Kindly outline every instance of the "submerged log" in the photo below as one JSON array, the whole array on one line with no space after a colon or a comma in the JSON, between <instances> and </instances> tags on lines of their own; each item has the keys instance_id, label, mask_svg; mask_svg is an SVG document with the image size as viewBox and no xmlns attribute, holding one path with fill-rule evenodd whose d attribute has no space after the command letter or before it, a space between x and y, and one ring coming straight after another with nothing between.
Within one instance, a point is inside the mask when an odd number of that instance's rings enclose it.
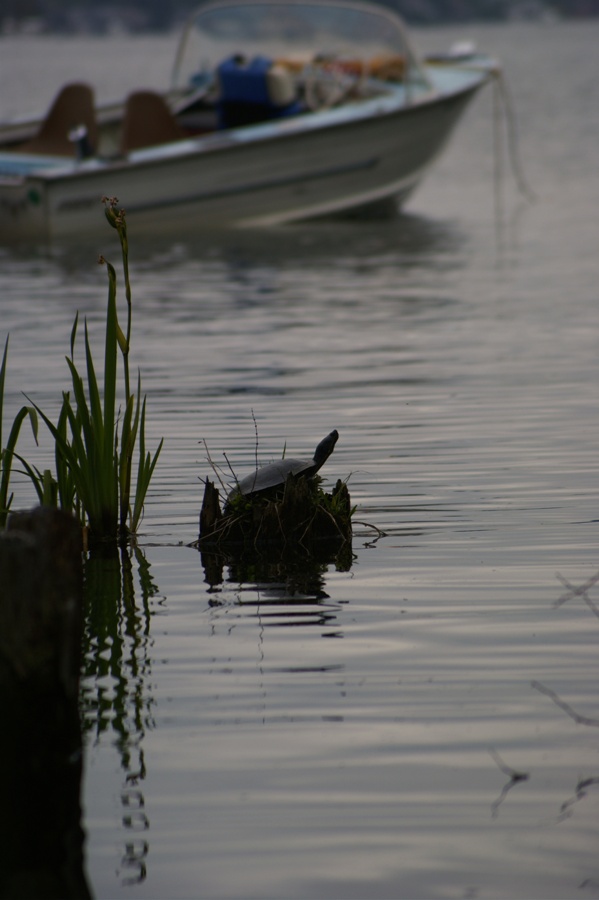
<instances>
[{"instance_id":1,"label":"submerged log","mask_svg":"<svg viewBox=\"0 0 599 900\"><path fill-rule=\"evenodd\" d=\"M3 702L3 737L0 743L0 769L3 773L0 807L0 898L85 898L90 896L84 873L80 799L82 764L82 742L78 708L82 621L82 575L81 528L71 516L55 509L39 508L27 513L12 513L5 531L0 532L0 692Z\"/></svg>"},{"instance_id":2,"label":"submerged log","mask_svg":"<svg viewBox=\"0 0 599 900\"><path fill-rule=\"evenodd\" d=\"M321 540L352 544L351 501L346 482L339 480L329 495L318 486L319 479L295 478L290 476L284 485L272 490L249 495L237 494L228 498L224 510L221 510L219 492L212 482L206 479L204 499L200 516L199 544L201 548L212 546L222 547L236 545L258 548L268 545L294 545L308 550Z\"/></svg>"}]
</instances>

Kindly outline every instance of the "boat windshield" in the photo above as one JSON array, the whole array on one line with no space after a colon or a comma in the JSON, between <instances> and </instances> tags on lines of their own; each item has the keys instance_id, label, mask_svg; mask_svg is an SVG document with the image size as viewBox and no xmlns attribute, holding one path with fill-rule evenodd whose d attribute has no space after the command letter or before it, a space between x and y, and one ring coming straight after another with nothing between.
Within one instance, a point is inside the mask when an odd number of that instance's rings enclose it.
<instances>
[{"instance_id":1,"label":"boat windshield","mask_svg":"<svg viewBox=\"0 0 599 900\"><path fill-rule=\"evenodd\" d=\"M385 61L398 60L396 79L409 84L429 83L409 42L402 20L389 10L365 3L355 2L287 0L218 0L204 5L192 16L183 32L174 67L172 85L175 90L188 90L191 85L199 88L208 83L219 64L225 59L236 56L248 59L263 57L297 66L307 65L319 60L336 60L348 64L374 60Z\"/></svg>"}]
</instances>

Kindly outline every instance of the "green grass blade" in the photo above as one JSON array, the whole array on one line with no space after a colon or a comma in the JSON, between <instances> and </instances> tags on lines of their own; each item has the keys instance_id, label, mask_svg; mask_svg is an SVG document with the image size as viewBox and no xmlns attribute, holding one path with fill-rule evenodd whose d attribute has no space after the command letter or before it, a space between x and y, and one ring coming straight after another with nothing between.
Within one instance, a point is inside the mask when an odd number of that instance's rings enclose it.
<instances>
[{"instance_id":1,"label":"green grass blade","mask_svg":"<svg viewBox=\"0 0 599 900\"><path fill-rule=\"evenodd\" d=\"M116 404L116 383L118 344L117 335L116 286L116 274L113 267L107 262L109 281L108 304L106 322L105 353L104 382L104 424L105 428L104 443L104 457L106 461L112 454L114 446L114 435Z\"/></svg>"},{"instance_id":2,"label":"green grass blade","mask_svg":"<svg viewBox=\"0 0 599 900\"><path fill-rule=\"evenodd\" d=\"M12 495L9 495L9 487L12 468L12 462L15 455L15 450L23 421L29 416L37 442L37 418L31 407L23 406L14 418L8 438L6 447L1 449L0 468L0 527L4 527L12 500Z\"/></svg>"},{"instance_id":3,"label":"green grass blade","mask_svg":"<svg viewBox=\"0 0 599 900\"><path fill-rule=\"evenodd\" d=\"M2 436L3 408L6 370L9 340L8 334L5 341L2 363L0 366L0 453L3 449Z\"/></svg>"},{"instance_id":4,"label":"green grass blade","mask_svg":"<svg viewBox=\"0 0 599 900\"><path fill-rule=\"evenodd\" d=\"M68 468L77 493L81 497L87 497L94 487L92 479L91 486L86 476L90 470L79 465L79 459L85 459L85 448L81 436L80 429L77 417L71 406L69 395L66 391L63 395L63 408L61 415L65 416L73 434L73 444L70 443L65 433L65 429L59 430L44 412L34 404L35 409L49 430L56 443L56 452L60 457L64 466ZM92 519L97 520L95 509L85 511L91 524Z\"/></svg>"},{"instance_id":5,"label":"green grass blade","mask_svg":"<svg viewBox=\"0 0 599 900\"><path fill-rule=\"evenodd\" d=\"M136 410L135 395L131 395L127 404L121 430L121 446L119 464L120 508L120 531L123 536L127 530L127 519L129 515L132 466L132 460L137 428L138 414Z\"/></svg>"},{"instance_id":6,"label":"green grass blade","mask_svg":"<svg viewBox=\"0 0 599 900\"><path fill-rule=\"evenodd\" d=\"M71 332L70 340L71 358L74 359L74 351L76 340L77 330L78 326L79 312L77 311L74 322Z\"/></svg>"},{"instance_id":7,"label":"green grass blade","mask_svg":"<svg viewBox=\"0 0 599 900\"><path fill-rule=\"evenodd\" d=\"M135 496L131 520L131 532L136 532L142 517L146 496L163 444L162 438L153 457L145 449L145 433L146 399L144 396L139 429L139 458Z\"/></svg>"},{"instance_id":8,"label":"green grass blade","mask_svg":"<svg viewBox=\"0 0 599 900\"><path fill-rule=\"evenodd\" d=\"M79 421L78 432L84 443L78 446L78 455L83 465L88 457L90 465L96 466L99 462L97 451L94 425L91 413L88 407L83 382L73 362L67 359L71 374L74 398ZM67 410L73 411L69 400ZM69 421L73 418L68 412Z\"/></svg>"},{"instance_id":9,"label":"green grass blade","mask_svg":"<svg viewBox=\"0 0 599 900\"><path fill-rule=\"evenodd\" d=\"M73 510L75 503L75 490L73 480L70 473L69 467L67 466L63 456L59 451L57 442L55 440L55 459L56 477L58 485L58 493L60 506L62 509ZM66 441L67 416L65 406L65 399L63 394L63 402L56 427L59 434L64 441Z\"/></svg>"},{"instance_id":10,"label":"green grass blade","mask_svg":"<svg viewBox=\"0 0 599 900\"><path fill-rule=\"evenodd\" d=\"M40 504L43 504L43 497L44 493L43 488L43 475L38 468L28 463L22 456L15 452L13 457L18 460L23 467L23 471L29 478L37 494Z\"/></svg>"},{"instance_id":11,"label":"green grass blade","mask_svg":"<svg viewBox=\"0 0 599 900\"><path fill-rule=\"evenodd\" d=\"M94 437L94 441L102 445L104 440L104 432L105 424L103 420L103 416L102 407L89 339L87 321L85 324L85 348L87 375L89 402L89 417L90 421L93 426ZM79 377L83 388L82 379ZM78 399L78 405L82 402Z\"/></svg>"}]
</instances>

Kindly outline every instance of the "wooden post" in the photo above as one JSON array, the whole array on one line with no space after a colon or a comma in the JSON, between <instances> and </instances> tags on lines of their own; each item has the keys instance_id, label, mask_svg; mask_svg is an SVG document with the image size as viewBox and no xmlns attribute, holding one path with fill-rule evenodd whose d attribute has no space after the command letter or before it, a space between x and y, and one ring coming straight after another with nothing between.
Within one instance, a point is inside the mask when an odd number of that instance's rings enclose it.
<instances>
[{"instance_id":1,"label":"wooden post","mask_svg":"<svg viewBox=\"0 0 599 900\"><path fill-rule=\"evenodd\" d=\"M11 514L6 531L0 531L0 701L2 710L0 752L0 898L59 898L84 900L91 896L84 873L80 799L82 764L82 742L78 708L83 589L81 528L69 514L42 506L30 512Z\"/></svg>"}]
</instances>

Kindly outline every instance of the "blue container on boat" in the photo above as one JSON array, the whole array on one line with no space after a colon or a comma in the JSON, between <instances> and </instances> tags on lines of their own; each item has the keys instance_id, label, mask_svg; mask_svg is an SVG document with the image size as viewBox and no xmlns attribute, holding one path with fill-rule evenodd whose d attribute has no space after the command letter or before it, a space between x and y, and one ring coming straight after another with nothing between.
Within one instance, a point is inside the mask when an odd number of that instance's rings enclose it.
<instances>
[{"instance_id":1,"label":"blue container on boat","mask_svg":"<svg viewBox=\"0 0 599 900\"><path fill-rule=\"evenodd\" d=\"M272 64L270 59L263 57L256 57L247 63L242 57L231 57L223 62L218 69L221 98L224 102L249 103L265 106L273 105L270 99L267 86L266 76Z\"/></svg>"},{"instance_id":2,"label":"blue container on boat","mask_svg":"<svg viewBox=\"0 0 599 900\"><path fill-rule=\"evenodd\" d=\"M267 78L268 73L272 66L272 60L259 56L247 61L243 57L233 56L222 62L218 68L219 98L217 106L220 128L228 128L254 123L299 113L303 107L296 101L283 105L275 104L270 96Z\"/></svg>"}]
</instances>

